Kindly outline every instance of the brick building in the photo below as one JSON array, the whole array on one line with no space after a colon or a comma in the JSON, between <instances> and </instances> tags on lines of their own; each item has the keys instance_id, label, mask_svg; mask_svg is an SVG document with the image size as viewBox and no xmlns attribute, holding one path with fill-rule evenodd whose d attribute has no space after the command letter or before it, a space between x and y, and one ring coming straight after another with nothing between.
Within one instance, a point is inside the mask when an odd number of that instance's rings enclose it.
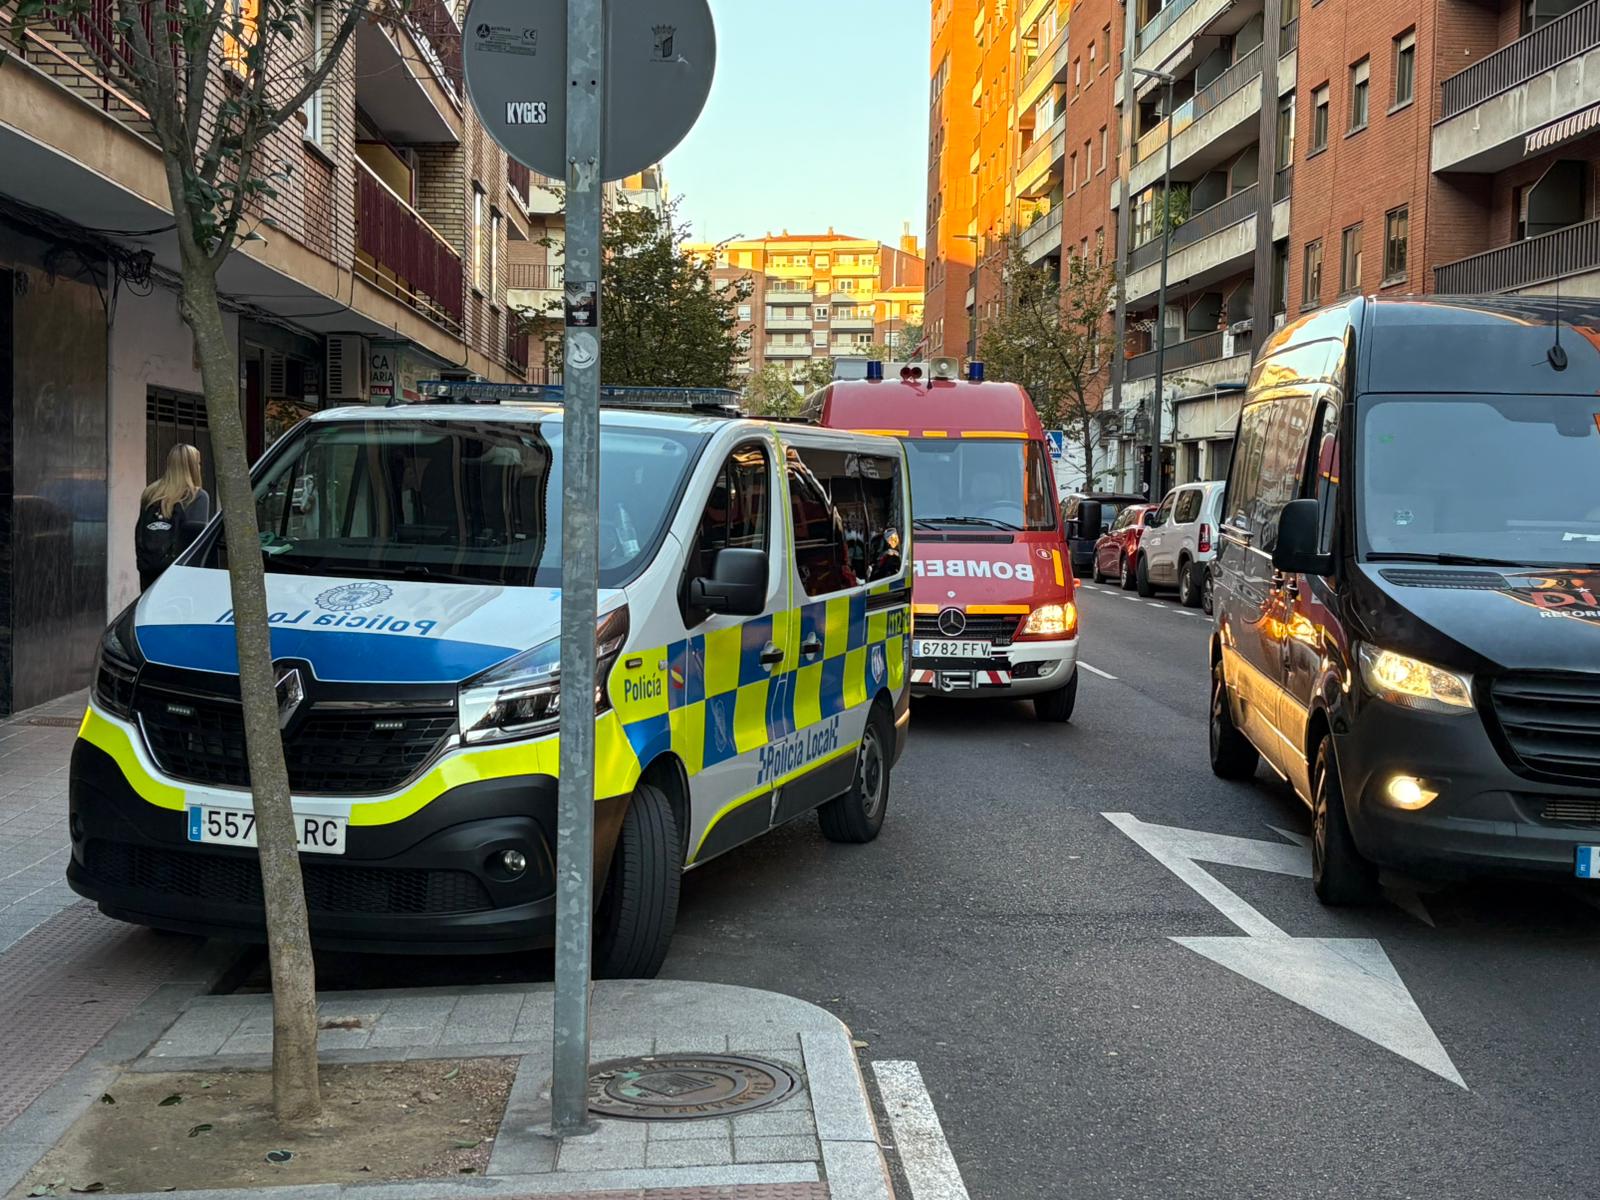
<instances>
[{"instance_id":1,"label":"brick building","mask_svg":"<svg viewBox=\"0 0 1600 1200\"><path fill-rule=\"evenodd\" d=\"M963 354L970 334L967 292L972 283L978 236L975 219L976 184L972 168L978 124L978 106L972 98L981 56L971 30L981 7L980 0L933 0L926 239L927 264L926 329L930 355Z\"/></svg>"},{"instance_id":2,"label":"brick building","mask_svg":"<svg viewBox=\"0 0 1600 1200\"><path fill-rule=\"evenodd\" d=\"M108 6L96 5L69 19L0 35L0 317L0 610L0 713L82 687L107 613L123 608L137 592L131 532L139 494L176 441L194 442L208 460L209 437L192 341L178 314L173 281L178 262L164 173L147 116L92 48L116 41ZM327 405L386 400L413 390L417 379L454 373L502 380L526 378L526 341L505 296L513 247L530 239L531 186L480 129L464 95L457 10L440 0L417 0L398 27L361 24L327 83L265 147L276 195L261 197L252 211L257 235L230 258L219 276L228 331L236 339L249 448L256 455L306 413ZM332 8L300 38L330 41Z\"/></svg>"}]
</instances>

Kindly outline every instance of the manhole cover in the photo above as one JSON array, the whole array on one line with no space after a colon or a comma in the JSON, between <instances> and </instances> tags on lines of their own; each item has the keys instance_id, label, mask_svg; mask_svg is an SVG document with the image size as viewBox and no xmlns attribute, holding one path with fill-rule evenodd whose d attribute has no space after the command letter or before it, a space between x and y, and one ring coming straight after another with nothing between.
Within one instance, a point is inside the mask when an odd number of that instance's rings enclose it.
<instances>
[{"instance_id":1,"label":"manhole cover","mask_svg":"<svg viewBox=\"0 0 1600 1200\"><path fill-rule=\"evenodd\" d=\"M793 1094L799 1087L798 1075L782 1064L768 1060L723 1055L664 1055L608 1061L594 1066L589 1080L589 1110L604 1116L651 1120L678 1120L723 1116L771 1106Z\"/></svg>"}]
</instances>

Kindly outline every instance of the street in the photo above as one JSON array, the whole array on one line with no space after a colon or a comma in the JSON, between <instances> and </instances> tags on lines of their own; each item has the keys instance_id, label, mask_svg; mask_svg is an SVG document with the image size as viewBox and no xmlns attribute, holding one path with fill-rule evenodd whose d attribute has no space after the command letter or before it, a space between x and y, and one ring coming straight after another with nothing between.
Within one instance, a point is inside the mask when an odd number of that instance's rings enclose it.
<instances>
[{"instance_id":1,"label":"street","mask_svg":"<svg viewBox=\"0 0 1600 1200\"><path fill-rule=\"evenodd\" d=\"M1514 883L1473 883L1359 912L1323 909L1305 878L1220 864L1205 870L1292 939L1376 939L1424 1021L1394 1035L1419 1041L1405 1058L1170 939L1211 937L1244 943L1238 928L1101 814L1129 813L1140 822L1289 847L1310 828L1305 807L1263 768L1252 785L1227 785L1206 769L1206 619L1165 596L1143 601L1105 585L1080 589L1085 662L1110 676L1087 673L1071 725L1040 725L1027 705L922 702L914 708L911 744L895 773L891 814L879 841L861 848L828 845L807 818L688 874L667 977L769 987L827 1007L854 1029L863 1063L910 1059L918 1064L971 1197L1000 1200L1029 1197L1552 1196L1583 1186L1600 1159L1591 1134L1600 1113L1581 1048L1593 1042L1600 975L1600 914L1579 890ZM330 989L549 978L549 960L391 960L326 956L320 983ZM1363 999L1392 1003L1379 978L1357 974L1355 987L1333 973L1320 979L1329 1009L1371 1032ZM1459 1072L1461 1087L1434 1070Z\"/></svg>"}]
</instances>

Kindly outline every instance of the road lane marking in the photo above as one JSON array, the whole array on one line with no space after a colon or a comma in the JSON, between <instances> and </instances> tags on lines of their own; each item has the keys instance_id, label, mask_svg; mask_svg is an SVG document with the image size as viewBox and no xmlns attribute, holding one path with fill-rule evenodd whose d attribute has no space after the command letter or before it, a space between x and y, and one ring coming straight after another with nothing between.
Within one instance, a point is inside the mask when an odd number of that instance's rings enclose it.
<instances>
[{"instance_id":1,"label":"road lane marking","mask_svg":"<svg viewBox=\"0 0 1600 1200\"><path fill-rule=\"evenodd\" d=\"M1101 814L1245 933L1245 937L1172 937L1173 941L1461 1087L1467 1086L1378 941L1366 938L1291 937L1199 865L1204 862L1310 878L1310 848L1297 836L1293 845L1146 823L1127 813Z\"/></svg>"},{"instance_id":2,"label":"road lane marking","mask_svg":"<svg viewBox=\"0 0 1600 1200\"><path fill-rule=\"evenodd\" d=\"M1079 666L1097 676L1110 680L1115 680L1119 677L1080 660Z\"/></svg>"},{"instance_id":3,"label":"road lane marking","mask_svg":"<svg viewBox=\"0 0 1600 1200\"><path fill-rule=\"evenodd\" d=\"M913 1200L969 1200L969 1196L945 1137L932 1101L915 1061L878 1061L871 1064L892 1130L896 1150L911 1190Z\"/></svg>"}]
</instances>

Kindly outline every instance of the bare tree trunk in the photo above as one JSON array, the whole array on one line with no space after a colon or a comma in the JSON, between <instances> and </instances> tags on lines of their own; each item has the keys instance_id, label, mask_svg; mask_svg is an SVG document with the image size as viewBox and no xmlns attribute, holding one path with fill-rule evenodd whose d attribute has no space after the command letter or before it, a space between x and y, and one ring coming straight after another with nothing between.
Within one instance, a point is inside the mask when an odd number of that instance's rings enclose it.
<instances>
[{"instance_id":1,"label":"bare tree trunk","mask_svg":"<svg viewBox=\"0 0 1600 1200\"><path fill-rule=\"evenodd\" d=\"M270 639L264 571L239 398L236 347L226 334L214 275L207 266L189 262L184 255L181 315L193 333L200 361L226 545L248 761L259 846L273 992L273 1093L275 1113L281 1124L303 1123L320 1115L315 979L294 817L280 729Z\"/></svg>"}]
</instances>

